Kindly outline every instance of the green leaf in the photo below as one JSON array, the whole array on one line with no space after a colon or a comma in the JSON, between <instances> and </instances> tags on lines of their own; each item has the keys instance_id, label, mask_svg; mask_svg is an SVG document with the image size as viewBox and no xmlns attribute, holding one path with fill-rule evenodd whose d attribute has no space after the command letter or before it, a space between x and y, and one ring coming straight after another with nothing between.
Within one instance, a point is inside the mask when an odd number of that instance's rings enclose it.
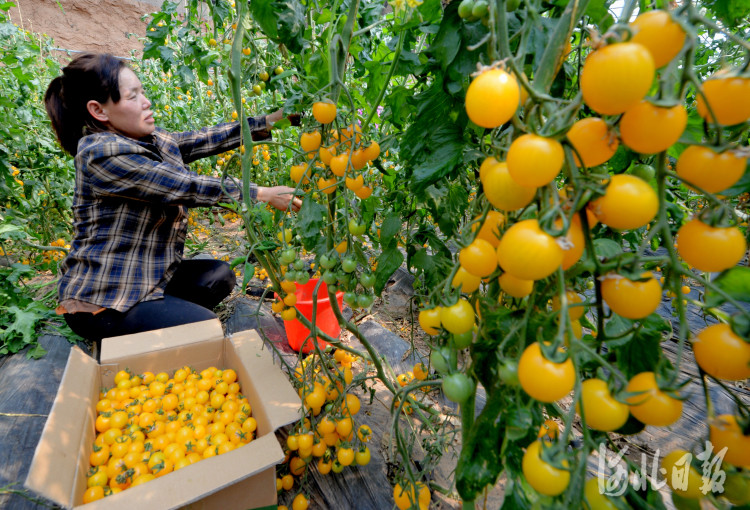
<instances>
[{"instance_id":1,"label":"green leaf","mask_svg":"<svg viewBox=\"0 0 750 510\"><path fill-rule=\"evenodd\" d=\"M661 338L663 334L672 331L672 327L670 322L656 313L652 313L651 315L641 320L641 325L642 331L638 333L641 336L648 335L653 338Z\"/></svg>"},{"instance_id":2,"label":"green leaf","mask_svg":"<svg viewBox=\"0 0 750 510\"><path fill-rule=\"evenodd\" d=\"M415 268L419 271L427 272L428 273L435 269L436 265L433 259L433 256L429 254L427 250L423 248L419 250L413 255L409 261L409 265Z\"/></svg>"},{"instance_id":3,"label":"green leaf","mask_svg":"<svg viewBox=\"0 0 750 510\"><path fill-rule=\"evenodd\" d=\"M416 194L421 194L430 185L445 176L456 172L462 167L463 135L464 122L457 122L456 112L463 111L463 103L456 100L443 89L442 80L437 79L430 87L410 101L416 108L416 112L412 117L413 121L402 138L401 148L406 168L412 170L410 190Z\"/></svg>"},{"instance_id":4,"label":"green leaf","mask_svg":"<svg viewBox=\"0 0 750 510\"><path fill-rule=\"evenodd\" d=\"M501 510L524 510L532 508L532 498L536 493L528 484L524 478L520 477L515 477L510 479L510 483L506 486L505 494ZM536 507L541 508L541 506Z\"/></svg>"},{"instance_id":5,"label":"green leaf","mask_svg":"<svg viewBox=\"0 0 750 510\"><path fill-rule=\"evenodd\" d=\"M317 88L320 88L329 82L329 56L327 52L320 52L312 55L307 61L305 67L307 77L312 78Z\"/></svg>"},{"instance_id":6,"label":"green leaf","mask_svg":"<svg viewBox=\"0 0 750 510\"><path fill-rule=\"evenodd\" d=\"M14 34L18 32L18 28L11 23L0 23L0 37L10 37L14 35Z\"/></svg>"},{"instance_id":7,"label":"green leaf","mask_svg":"<svg viewBox=\"0 0 750 510\"><path fill-rule=\"evenodd\" d=\"M661 332L671 329L665 320L656 314L652 314L641 323L641 327L637 328L634 333L626 335L626 337L613 341L607 341L607 345L611 347L616 359L616 363L627 379L641 372L654 371L664 355L660 345L662 338ZM625 319L620 320L631 322Z\"/></svg>"},{"instance_id":8,"label":"green leaf","mask_svg":"<svg viewBox=\"0 0 750 510\"><path fill-rule=\"evenodd\" d=\"M631 162L638 159L638 155L631 151L621 144L607 164L613 171L618 172L624 170L630 166Z\"/></svg>"},{"instance_id":9,"label":"green leaf","mask_svg":"<svg viewBox=\"0 0 750 510\"><path fill-rule=\"evenodd\" d=\"M425 157L421 162L414 166L412 177L413 191L418 194L425 190L429 185L450 174L456 167L462 163L463 157L462 153L463 147L460 129L455 124L439 126L429 134L429 146L434 148L433 152Z\"/></svg>"},{"instance_id":10,"label":"green leaf","mask_svg":"<svg viewBox=\"0 0 750 510\"><path fill-rule=\"evenodd\" d=\"M294 53L300 53L305 45L304 37L305 25L305 9L301 2L294 0L254 0L249 4L251 15L266 35L274 41L285 45Z\"/></svg>"},{"instance_id":11,"label":"green leaf","mask_svg":"<svg viewBox=\"0 0 750 510\"><path fill-rule=\"evenodd\" d=\"M404 256L398 248L396 244L382 251L377 261L377 267L375 272L376 280L374 287L374 291L376 295L379 295L383 290L388 281L393 274L402 264L404 260Z\"/></svg>"},{"instance_id":12,"label":"green leaf","mask_svg":"<svg viewBox=\"0 0 750 510\"><path fill-rule=\"evenodd\" d=\"M750 302L750 268L746 267L734 267L724 272L711 283L733 298L739 301ZM717 307L724 303L726 300L719 292L709 287L706 291L705 296L705 304L709 307Z\"/></svg>"},{"instance_id":13,"label":"green leaf","mask_svg":"<svg viewBox=\"0 0 750 510\"><path fill-rule=\"evenodd\" d=\"M741 338L750 338L750 317L746 314L741 313L731 316L729 322L733 332Z\"/></svg>"},{"instance_id":14,"label":"green leaf","mask_svg":"<svg viewBox=\"0 0 750 510\"><path fill-rule=\"evenodd\" d=\"M469 202L469 198L468 191L464 185L456 184L449 188L447 199L444 204L439 204L439 209L442 210L442 215L435 217L443 233L447 236L452 236L456 234L456 229L459 223L455 219L462 218Z\"/></svg>"},{"instance_id":15,"label":"green leaf","mask_svg":"<svg viewBox=\"0 0 750 510\"><path fill-rule=\"evenodd\" d=\"M13 318L4 330L0 331L0 347L5 348L11 353L18 352L28 345L34 346L38 345L35 332L38 324L48 316L51 312L41 301L31 301L23 308L13 305L7 308L6 313ZM36 356L44 355L42 351L34 350L31 355Z\"/></svg>"},{"instance_id":16,"label":"green leaf","mask_svg":"<svg viewBox=\"0 0 750 510\"><path fill-rule=\"evenodd\" d=\"M516 408L511 408L506 419L506 435L509 440L518 440L527 436L533 425L533 416L530 410L525 407L518 407Z\"/></svg>"},{"instance_id":17,"label":"green leaf","mask_svg":"<svg viewBox=\"0 0 750 510\"><path fill-rule=\"evenodd\" d=\"M396 212L390 212L383 220L380 230L380 234L381 244L385 247L398 245L397 244L398 237L402 227L402 221L400 215Z\"/></svg>"},{"instance_id":18,"label":"green leaf","mask_svg":"<svg viewBox=\"0 0 750 510\"><path fill-rule=\"evenodd\" d=\"M47 352L45 348L43 348L40 344L36 343L35 345L32 345L26 353L26 357L29 359L39 359L44 356Z\"/></svg>"},{"instance_id":19,"label":"green leaf","mask_svg":"<svg viewBox=\"0 0 750 510\"><path fill-rule=\"evenodd\" d=\"M434 57L441 68L445 71L457 55L461 46L461 31L464 24L457 14L458 9L457 6L459 2L451 2L446 7L445 13L440 25L439 29L433 40L432 44L428 50Z\"/></svg>"},{"instance_id":20,"label":"green leaf","mask_svg":"<svg viewBox=\"0 0 750 510\"><path fill-rule=\"evenodd\" d=\"M250 262L249 257L246 257L244 261L244 267L242 287L243 290L246 289L250 281L254 276L255 272L255 266Z\"/></svg>"},{"instance_id":21,"label":"green leaf","mask_svg":"<svg viewBox=\"0 0 750 510\"><path fill-rule=\"evenodd\" d=\"M711 10L723 21L727 24L729 28L733 28L739 25L741 21L747 18L750 11L750 0L708 0L702 3Z\"/></svg>"},{"instance_id":22,"label":"green leaf","mask_svg":"<svg viewBox=\"0 0 750 510\"><path fill-rule=\"evenodd\" d=\"M612 240L604 238L598 238L593 241L594 248L596 253L600 258L609 259L617 256L622 253L622 249L620 244Z\"/></svg>"},{"instance_id":23,"label":"green leaf","mask_svg":"<svg viewBox=\"0 0 750 510\"><path fill-rule=\"evenodd\" d=\"M0 236L4 238L12 238L7 234L13 234L22 233L24 238L27 237L26 232L19 226L8 223L0 225Z\"/></svg>"},{"instance_id":24,"label":"green leaf","mask_svg":"<svg viewBox=\"0 0 750 510\"><path fill-rule=\"evenodd\" d=\"M720 194L726 197L734 197L745 193L750 192L750 160L748 160L748 164L745 172L738 182Z\"/></svg>"},{"instance_id":25,"label":"green leaf","mask_svg":"<svg viewBox=\"0 0 750 510\"><path fill-rule=\"evenodd\" d=\"M326 208L324 205L318 203L313 200L304 200L299 212L297 216L298 218L297 222L298 232L302 240L302 244L306 249L311 250L317 243L325 226Z\"/></svg>"},{"instance_id":26,"label":"green leaf","mask_svg":"<svg viewBox=\"0 0 750 510\"><path fill-rule=\"evenodd\" d=\"M586 9L586 13L591 19L594 23L599 24L609 15L609 5L612 3L605 0L591 0L588 5Z\"/></svg>"},{"instance_id":27,"label":"green leaf","mask_svg":"<svg viewBox=\"0 0 750 510\"><path fill-rule=\"evenodd\" d=\"M503 439L503 411L508 404L503 397L502 392L492 392L484 408L478 417L470 431L464 431L464 442L456 469L456 488L463 499L467 501L473 501L482 490L487 486L495 483L503 468L503 462L501 454Z\"/></svg>"},{"instance_id":28,"label":"green leaf","mask_svg":"<svg viewBox=\"0 0 750 510\"><path fill-rule=\"evenodd\" d=\"M606 322L604 327L607 338L607 346L611 348L627 344L632 338L634 333L625 333L631 329L633 325L633 321L627 319L615 314L613 314L611 318ZM617 337L611 339L609 337Z\"/></svg>"},{"instance_id":29,"label":"green leaf","mask_svg":"<svg viewBox=\"0 0 750 510\"><path fill-rule=\"evenodd\" d=\"M250 12L252 17L260 27L263 32L269 37L273 39L277 39L279 35L276 24L274 0L254 0L249 3Z\"/></svg>"},{"instance_id":30,"label":"green leaf","mask_svg":"<svg viewBox=\"0 0 750 510\"><path fill-rule=\"evenodd\" d=\"M362 23L364 26L368 26L376 22L380 17L384 7L383 2L370 0L364 0L360 3L359 14L362 19Z\"/></svg>"}]
</instances>

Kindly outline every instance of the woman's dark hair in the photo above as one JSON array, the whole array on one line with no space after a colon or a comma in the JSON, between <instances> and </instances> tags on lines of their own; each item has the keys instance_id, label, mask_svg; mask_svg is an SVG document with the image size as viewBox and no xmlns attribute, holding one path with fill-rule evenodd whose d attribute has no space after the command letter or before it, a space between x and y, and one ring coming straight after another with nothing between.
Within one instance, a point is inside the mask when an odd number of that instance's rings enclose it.
<instances>
[{"instance_id":1,"label":"woman's dark hair","mask_svg":"<svg viewBox=\"0 0 750 510\"><path fill-rule=\"evenodd\" d=\"M103 104L110 99L116 103L120 101L119 84L119 73L126 65L124 61L109 54L97 54L87 53L76 57L62 70L64 74L52 80L45 94L45 106L53 128L63 149L72 155L76 155L79 140L85 135L84 129L88 128L89 133L107 130L104 126L90 115L87 108L88 101L93 100Z\"/></svg>"}]
</instances>

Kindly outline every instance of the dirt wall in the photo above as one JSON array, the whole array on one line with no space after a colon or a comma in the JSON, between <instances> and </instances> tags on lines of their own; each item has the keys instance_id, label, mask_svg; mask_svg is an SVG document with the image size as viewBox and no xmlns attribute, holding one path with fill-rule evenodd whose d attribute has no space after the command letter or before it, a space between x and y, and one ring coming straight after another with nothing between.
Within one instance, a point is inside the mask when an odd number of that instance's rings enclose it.
<instances>
[{"instance_id":1,"label":"dirt wall","mask_svg":"<svg viewBox=\"0 0 750 510\"><path fill-rule=\"evenodd\" d=\"M146 30L146 24L140 17L158 11L161 1L152 0L144 2L135 0L14 0L16 6L9 11L12 21L27 30L37 33L43 33L52 37L56 47L75 52L84 51L107 52L124 57L142 54L143 42Z\"/></svg>"}]
</instances>

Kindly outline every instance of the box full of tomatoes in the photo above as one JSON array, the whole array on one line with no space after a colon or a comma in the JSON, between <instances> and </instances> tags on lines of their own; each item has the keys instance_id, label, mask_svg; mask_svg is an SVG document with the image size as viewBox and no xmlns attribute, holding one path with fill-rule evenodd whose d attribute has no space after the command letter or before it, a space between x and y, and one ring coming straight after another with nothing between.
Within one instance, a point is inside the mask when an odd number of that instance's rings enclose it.
<instances>
[{"instance_id":1,"label":"box full of tomatoes","mask_svg":"<svg viewBox=\"0 0 750 510\"><path fill-rule=\"evenodd\" d=\"M76 347L71 350L63 378L34 456L24 486L66 508L149 509L256 509L276 506L277 499L275 466L285 458L274 431L298 419L301 402L286 376L274 364L256 331L246 331L225 337L218 319L131 335L103 339L100 363Z\"/></svg>"}]
</instances>

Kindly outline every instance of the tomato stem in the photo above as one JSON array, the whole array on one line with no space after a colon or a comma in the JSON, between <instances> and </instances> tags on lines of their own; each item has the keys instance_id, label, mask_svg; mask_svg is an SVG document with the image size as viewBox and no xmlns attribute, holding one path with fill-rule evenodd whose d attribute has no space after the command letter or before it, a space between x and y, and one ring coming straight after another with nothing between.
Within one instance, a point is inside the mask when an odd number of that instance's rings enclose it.
<instances>
[{"instance_id":1,"label":"tomato stem","mask_svg":"<svg viewBox=\"0 0 750 510\"><path fill-rule=\"evenodd\" d=\"M657 163L657 176L659 207L657 214L657 224L654 229L661 228L663 244L669 256L671 269L681 267L681 263L677 255L672 234L669 225L666 207L667 203L666 196L666 163L667 159L666 150L658 154ZM686 317L686 311L684 306L678 279L673 279L670 283L675 297L679 322L678 335L678 347L676 365L671 375L668 385L673 386L680 372L680 366L682 362L684 347L689 329Z\"/></svg>"}]
</instances>

